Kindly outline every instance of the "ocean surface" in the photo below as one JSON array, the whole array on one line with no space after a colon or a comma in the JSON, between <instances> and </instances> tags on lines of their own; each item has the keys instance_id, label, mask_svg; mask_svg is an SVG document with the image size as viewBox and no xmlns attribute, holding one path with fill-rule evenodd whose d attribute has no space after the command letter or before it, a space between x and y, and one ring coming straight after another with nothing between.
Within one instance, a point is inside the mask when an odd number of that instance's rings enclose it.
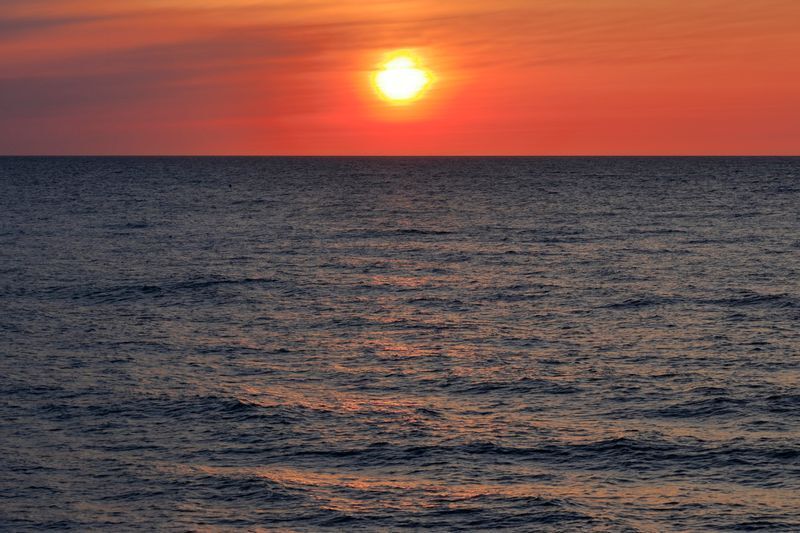
<instances>
[{"instance_id":1,"label":"ocean surface","mask_svg":"<svg viewBox=\"0 0 800 533\"><path fill-rule=\"evenodd\" d=\"M427 528L444 531L800 531L800 158L4 158L0 160L0 530L156 530L390 531Z\"/></svg>"}]
</instances>

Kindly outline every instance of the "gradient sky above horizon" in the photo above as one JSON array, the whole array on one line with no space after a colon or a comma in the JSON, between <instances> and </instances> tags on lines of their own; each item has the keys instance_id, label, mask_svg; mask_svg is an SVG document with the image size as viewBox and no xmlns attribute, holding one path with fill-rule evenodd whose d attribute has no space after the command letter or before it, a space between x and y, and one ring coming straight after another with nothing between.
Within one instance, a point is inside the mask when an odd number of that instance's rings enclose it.
<instances>
[{"instance_id":1,"label":"gradient sky above horizon","mask_svg":"<svg viewBox=\"0 0 800 533\"><path fill-rule=\"evenodd\" d=\"M364 154L543 155L598 154L800 154L800 1L789 0L438 0L0 0L0 154ZM368 79L386 53L398 49L415 50L437 77L426 97L408 106L391 106L377 97Z\"/></svg>"}]
</instances>

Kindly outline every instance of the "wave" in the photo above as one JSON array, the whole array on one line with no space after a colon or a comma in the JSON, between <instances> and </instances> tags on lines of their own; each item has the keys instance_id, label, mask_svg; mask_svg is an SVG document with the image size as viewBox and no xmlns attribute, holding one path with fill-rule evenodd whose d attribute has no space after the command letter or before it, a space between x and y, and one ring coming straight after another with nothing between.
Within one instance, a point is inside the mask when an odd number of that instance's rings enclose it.
<instances>
[{"instance_id":1,"label":"wave","mask_svg":"<svg viewBox=\"0 0 800 533\"><path fill-rule=\"evenodd\" d=\"M621 310L632 309L637 309L649 307L668 305L677 303L681 300L674 298L655 296L642 296L644 297L629 298L622 301L598 306L603 309L617 309Z\"/></svg>"},{"instance_id":2,"label":"wave","mask_svg":"<svg viewBox=\"0 0 800 533\"><path fill-rule=\"evenodd\" d=\"M653 409L646 409L640 412L648 416L659 418L694 419L702 420L710 418L718 418L738 419L758 416L779 414L786 422L800 415L800 395L792 392L762 396L749 395L745 397L734 396L726 390L713 387L703 387L694 389L688 392L688 396L710 395L710 397L687 401L679 401Z\"/></svg>"},{"instance_id":3,"label":"wave","mask_svg":"<svg viewBox=\"0 0 800 533\"><path fill-rule=\"evenodd\" d=\"M599 306L602 309L634 309L659 306L682 304L728 307L736 308L761 306L779 309L800 309L800 299L792 295L784 293L780 294L764 294L748 291L744 291L739 295L721 298L706 298L674 297L651 295L645 295L626 299L619 302L615 302Z\"/></svg>"},{"instance_id":4,"label":"wave","mask_svg":"<svg viewBox=\"0 0 800 533\"><path fill-rule=\"evenodd\" d=\"M442 230L413 228L399 228L383 230L371 229L353 230L340 234L341 237L352 238L362 238L373 239L388 238L402 236L442 236L455 234L457 232L450 230Z\"/></svg>"},{"instance_id":5,"label":"wave","mask_svg":"<svg viewBox=\"0 0 800 533\"><path fill-rule=\"evenodd\" d=\"M655 436L643 436L638 438L622 437L586 443L546 443L532 447L504 445L489 441L478 441L456 445L424 445L404 446L386 443L376 443L366 447L322 447L304 446L293 451L295 455L321 461L328 459L346 460L346 464L356 464L366 467L385 467L448 463L495 462L502 460L556 466L567 466L574 470L587 472L610 469L632 469L638 471L669 471L688 468L698 471L782 462L796 463L800 457L800 446L778 442L766 443L759 446L745 446L735 439L721 445L696 439L669 440ZM771 477L766 475L762 478L751 477L753 483L768 483Z\"/></svg>"},{"instance_id":6,"label":"wave","mask_svg":"<svg viewBox=\"0 0 800 533\"><path fill-rule=\"evenodd\" d=\"M581 389L573 385L567 385L551 381L525 378L513 381L483 381L475 383L470 382L454 385L447 384L447 388L457 393L481 395L502 392L517 394L542 394L565 395L579 393Z\"/></svg>"},{"instance_id":7,"label":"wave","mask_svg":"<svg viewBox=\"0 0 800 533\"><path fill-rule=\"evenodd\" d=\"M678 403L659 408L649 413L653 416L668 418L703 418L736 415L740 415L750 403L746 400L728 397L727 395L717 397Z\"/></svg>"},{"instance_id":8,"label":"wave","mask_svg":"<svg viewBox=\"0 0 800 533\"><path fill-rule=\"evenodd\" d=\"M266 286L281 283L277 278L243 278L239 279L219 278L180 281L155 284L129 284L113 285L97 288L85 288L70 286L58 286L35 290L17 289L17 295L22 296L31 294L59 298L66 298L78 301L84 300L90 303L115 303L133 300L148 299L156 299L184 292L201 291L218 287L225 287Z\"/></svg>"},{"instance_id":9,"label":"wave","mask_svg":"<svg viewBox=\"0 0 800 533\"><path fill-rule=\"evenodd\" d=\"M303 414L300 410L278 406L270 407L236 398L216 396L154 397L127 397L111 401L99 394L94 399L89 395L84 395L82 400L78 401L56 403L52 402L44 403L36 409L42 416L59 420L82 419L87 418L133 420L162 419L171 420L177 424L214 417L217 421L239 422L254 419L285 424L301 421Z\"/></svg>"},{"instance_id":10,"label":"wave","mask_svg":"<svg viewBox=\"0 0 800 533\"><path fill-rule=\"evenodd\" d=\"M705 300L705 303L722 306L731 307L741 307L760 306L771 307L779 309L796 309L800 308L800 299L790 294L764 294L748 291L744 291L741 295L727 298Z\"/></svg>"}]
</instances>

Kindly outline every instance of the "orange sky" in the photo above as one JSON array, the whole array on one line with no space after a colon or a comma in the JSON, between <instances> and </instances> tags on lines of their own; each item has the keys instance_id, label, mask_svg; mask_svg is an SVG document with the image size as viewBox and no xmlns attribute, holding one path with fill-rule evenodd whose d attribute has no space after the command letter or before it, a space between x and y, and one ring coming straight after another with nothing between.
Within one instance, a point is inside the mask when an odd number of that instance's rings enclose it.
<instances>
[{"instance_id":1,"label":"orange sky","mask_svg":"<svg viewBox=\"0 0 800 533\"><path fill-rule=\"evenodd\" d=\"M800 154L800 0L3 0L0 15L0 154L571 154ZM384 54L395 49L415 49L438 79L424 99L407 106L390 106L376 96L368 80Z\"/></svg>"}]
</instances>

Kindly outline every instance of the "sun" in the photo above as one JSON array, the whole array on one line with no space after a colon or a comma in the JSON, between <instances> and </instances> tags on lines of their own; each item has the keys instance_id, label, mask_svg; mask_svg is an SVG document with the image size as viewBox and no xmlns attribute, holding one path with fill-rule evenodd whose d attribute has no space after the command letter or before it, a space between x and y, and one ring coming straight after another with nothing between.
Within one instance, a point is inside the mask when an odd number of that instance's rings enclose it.
<instances>
[{"instance_id":1,"label":"sun","mask_svg":"<svg viewBox=\"0 0 800 533\"><path fill-rule=\"evenodd\" d=\"M390 59L383 64L380 70L373 74L373 84L381 97L390 102L399 104L412 102L422 96L433 80L430 72L420 67L417 60L409 54L403 53L397 53L392 55Z\"/></svg>"}]
</instances>

